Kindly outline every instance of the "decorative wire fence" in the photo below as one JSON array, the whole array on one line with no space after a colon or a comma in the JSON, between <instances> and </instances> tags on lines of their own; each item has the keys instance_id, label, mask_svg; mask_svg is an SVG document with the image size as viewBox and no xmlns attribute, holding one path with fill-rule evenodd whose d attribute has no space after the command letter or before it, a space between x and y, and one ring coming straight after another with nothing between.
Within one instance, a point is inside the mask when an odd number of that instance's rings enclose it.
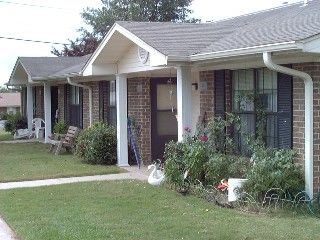
<instances>
[{"instance_id":1,"label":"decorative wire fence","mask_svg":"<svg viewBox=\"0 0 320 240\"><path fill-rule=\"evenodd\" d=\"M195 194L201 197L222 207L233 208L238 209L242 211L254 213L267 213L286 212L293 213L297 215L313 215L320 218L320 194L311 199L305 191L302 191L297 194L293 196L287 193L283 190L279 188L272 188L267 191L261 198L257 198L246 192L239 189L235 189L236 195L238 196L238 200L233 202L228 202L228 192L219 190L213 186L205 186L199 181L196 182L198 183L190 186L190 191Z\"/></svg>"}]
</instances>

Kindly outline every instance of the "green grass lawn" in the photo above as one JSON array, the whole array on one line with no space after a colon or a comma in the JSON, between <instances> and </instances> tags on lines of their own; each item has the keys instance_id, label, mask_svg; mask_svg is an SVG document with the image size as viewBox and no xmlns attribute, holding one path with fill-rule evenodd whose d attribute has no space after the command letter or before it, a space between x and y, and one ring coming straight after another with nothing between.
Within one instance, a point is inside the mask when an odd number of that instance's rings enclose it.
<instances>
[{"instance_id":1,"label":"green grass lawn","mask_svg":"<svg viewBox=\"0 0 320 240\"><path fill-rule=\"evenodd\" d=\"M128 239L132 240L141 239L245 239L318 239L320 235L319 222L320 220L309 216L274 217L241 213L233 209L220 208L199 198L190 196L184 197L177 193L164 188L156 188L141 182L133 181L118 181L114 182L98 182L71 184L37 188L31 188L0 191L0 213L22 239L31 240L48 239L52 240L59 239L67 240Z\"/></svg>"},{"instance_id":2,"label":"green grass lawn","mask_svg":"<svg viewBox=\"0 0 320 240\"><path fill-rule=\"evenodd\" d=\"M17 181L23 180L40 179L74 176L82 176L89 175L106 174L123 172L124 171L116 166L91 165L83 163L76 157L71 154L64 154L57 156L51 153L48 153L48 146L41 143L20 143L18 144L0 144L0 182Z\"/></svg>"},{"instance_id":3,"label":"green grass lawn","mask_svg":"<svg viewBox=\"0 0 320 240\"><path fill-rule=\"evenodd\" d=\"M5 130L0 129L0 141L6 141L13 140L13 135L12 137L11 133L3 131Z\"/></svg>"}]
</instances>

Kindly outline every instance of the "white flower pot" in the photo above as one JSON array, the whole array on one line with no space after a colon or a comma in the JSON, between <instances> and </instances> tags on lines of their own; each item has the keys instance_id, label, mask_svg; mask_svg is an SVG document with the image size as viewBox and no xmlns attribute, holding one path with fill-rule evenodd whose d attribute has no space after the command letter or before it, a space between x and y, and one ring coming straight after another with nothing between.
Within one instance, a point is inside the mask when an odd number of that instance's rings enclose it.
<instances>
[{"instance_id":1,"label":"white flower pot","mask_svg":"<svg viewBox=\"0 0 320 240\"><path fill-rule=\"evenodd\" d=\"M229 178L228 181L228 201L231 202L238 200L239 197L237 193L237 189L242 187L242 186L247 180L248 179L234 178Z\"/></svg>"}]
</instances>

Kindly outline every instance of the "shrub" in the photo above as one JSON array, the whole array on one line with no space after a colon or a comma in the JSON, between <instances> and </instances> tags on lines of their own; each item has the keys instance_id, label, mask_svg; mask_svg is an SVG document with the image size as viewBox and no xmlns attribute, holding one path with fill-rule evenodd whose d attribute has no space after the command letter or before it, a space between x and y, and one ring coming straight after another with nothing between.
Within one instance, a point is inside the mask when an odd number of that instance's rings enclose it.
<instances>
[{"instance_id":1,"label":"shrub","mask_svg":"<svg viewBox=\"0 0 320 240\"><path fill-rule=\"evenodd\" d=\"M8 118L9 113L5 112L1 112L0 115L0 120L7 120Z\"/></svg>"},{"instance_id":2,"label":"shrub","mask_svg":"<svg viewBox=\"0 0 320 240\"><path fill-rule=\"evenodd\" d=\"M20 113L15 113L17 114L8 114L6 118L7 118L5 124L4 128L6 132L11 132L9 133L14 134L17 129L22 129L27 128L27 122L26 118L22 117Z\"/></svg>"},{"instance_id":3,"label":"shrub","mask_svg":"<svg viewBox=\"0 0 320 240\"><path fill-rule=\"evenodd\" d=\"M275 150L277 149L269 149L262 147L255 147L253 157L254 163L252 167L248 172L247 177L248 181L244 184L244 189L256 197L262 197L265 192L272 188L280 188L286 192L293 194L303 189L303 176L302 171L300 166L294 163L295 152L289 149Z\"/></svg>"},{"instance_id":4,"label":"shrub","mask_svg":"<svg viewBox=\"0 0 320 240\"><path fill-rule=\"evenodd\" d=\"M218 183L223 179L234 178L244 178L246 174L246 173L251 166L250 165L250 161L248 158L239 156L232 155L218 154L218 153L210 156L210 158L207 164L206 165L206 182L212 185L214 185Z\"/></svg>"},{"instance_id":5,"label":"shrub","mask_svg":"<svg viewBox=\"0 0 320 240\"><path fill-rule=\"evenodd\" d=\"M168 183L173 185L177 187L182 187L184 183L183 175L187 169L187 165L184 156L185 146L186 148L185 143L179 142L170 141L165 147L164 157L165 161L165 172L166 180Z\"/></svg>"},{"instance_id":6,"label":"shrub","mask_svg":"<svg viewBox=\"0 0 320 240\"><path fill-rule=\"evenodd\" d=\"M58 121L54 126L53 131L54 133L59 134L66 134L68 130L68 128L67 124L66 124L62 121Z\"/></svg>"},{"instance_id":7,"label":"shrub","mask_svg":"<svg viewBox=\"0 0 320 240\"><path fill-rule=\"evenodd\" d=\"M116 143L117 141L115 128L106 124L102 123L97 123L91 127L84 130L80 133L76 141L76 155L80 157L84 161L93 164L109 164L107 165L115 164L117 155L116 152Z\"/></svg>"}]
</instances>

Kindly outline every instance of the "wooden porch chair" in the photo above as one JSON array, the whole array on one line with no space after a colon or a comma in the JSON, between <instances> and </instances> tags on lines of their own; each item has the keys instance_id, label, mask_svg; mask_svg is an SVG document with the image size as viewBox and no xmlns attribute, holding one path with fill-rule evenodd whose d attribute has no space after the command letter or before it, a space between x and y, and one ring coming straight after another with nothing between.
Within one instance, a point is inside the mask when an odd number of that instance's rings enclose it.
<instances>
[{"instance_id":1,"label":"wooden porch chair","mask_svg":"<svg viewBox=\"0 0 320 240\"><path fill-rule=\"evenodd\" d=\"M80 131L78 127L70 126L68 129L67 134L63 135L60 135L62 134L56 136L55 135L55 139L51 140L51 143L50 152L54 152L56 154L54 155L59 155L61 151L62 148L65 148L67 152L68 151L73 150L75 146L75 140L79 132ZM62 138L60 140L56 139L56 138L60 138L58 137ZM56 146L56 150L55 148Z\"/></svg>"}]
</instances>

